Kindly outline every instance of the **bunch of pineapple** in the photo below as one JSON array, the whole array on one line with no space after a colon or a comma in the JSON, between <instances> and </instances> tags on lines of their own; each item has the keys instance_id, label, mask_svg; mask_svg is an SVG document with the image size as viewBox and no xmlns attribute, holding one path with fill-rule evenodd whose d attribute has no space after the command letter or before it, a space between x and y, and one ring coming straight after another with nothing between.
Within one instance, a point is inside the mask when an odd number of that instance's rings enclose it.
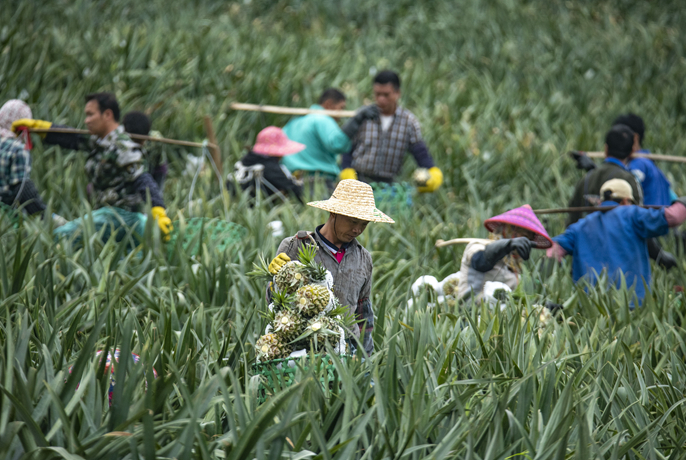
<instances>
[{"instance_id":1,"label":"bunch of pineapple","mask_svg":"<svg viewBox=\"0 0 686 460\"><path fill-rule=\"evenodd\" d=\"M340 352L345 351L343 320L340 315L341 307L332 291L332 277L323 265L314 260L317 249L314 245L304 245L299 252L299 259L287 263L273 276L270 290L271 300L269 307L271 320L264 335L256 342L257 361L263 361L286 358L295 350L315 348L316 351L322 350L327 342ZM264 262L253 274L271 277Z\"/></svg>"}]
</instances>

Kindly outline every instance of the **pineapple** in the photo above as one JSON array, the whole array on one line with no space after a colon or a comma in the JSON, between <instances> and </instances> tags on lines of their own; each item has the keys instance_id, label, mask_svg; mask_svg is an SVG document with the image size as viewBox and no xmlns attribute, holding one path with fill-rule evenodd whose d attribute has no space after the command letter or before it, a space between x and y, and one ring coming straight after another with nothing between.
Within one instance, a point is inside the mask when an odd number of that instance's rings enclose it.
<instances>
[{"instance_id":1,"label":"pineapple","mask_svg":"<svg viewBox=\"0 0 686 460\"><path fill-rule=\"evenodd\" d=\"M308 284L298 289L295 298L296 305L301 315L307 317L311 317L317 315L323 311L329 303L331 298L331 292L327 287L322 285Z\"/></svg>"},{"instance_id":2,"label":"pineapple","mask_svg":"<svg viewBox=\"0 0 686 460\"><path fill-rule=\"evenodd\" d=\"M288 294L293 294L299 288L312 282L320 282L325 280L327 271L323 265L314 261L316 255L317 247L309 244L301 247L299 251L299 260L287 262L274 276L274 282L278 290L286 292Z\"/></svg>"},{"instance_id":3,"label":"pineapple","mask_svg":"<svg viewBox=\"0 0 686 460\"><path fill-rule=\"evenodd\" d=\"M310 320L307 325L306 330L311 330L313 334L311 337L316 348L323 348L325 343L327 340L332 346L336 344L340 338L340 334L339 325L331 317L325 316L318 316Z\"/></svg>"},{"instance_id":4,"label":"pineapple","mask_svg":"<svg viewBox=\"0 0 686 460\"><path fill-rule=\"evenodd\" d=\"M442 286L444 295L457 297L458 291L459 281L459 277L453 277L444 281Z\"/></svg>"},{"instance_id":5,"label":"pineapple","mask_svg":"<svg viewBox=\"0 0 686 460\"><path fill-rule=\"evenodd\" d=\"M274 331L283 343L289 343L291 342L301 335L304 324L303 319L293 312L287 309L283 309L275 315L273 323Z\"/></svg>"},{"instance_id":6,"label":"pineapple","mask_svg":"<svg viewBox=\"0 0 686 460\"><path fill-rule=\"evenodd\" d=\"M283 343L275 333L267 333L261 337L256 343L256 349L258 360L265 361L283 358L287 357L292 351L292 347Z\"/></svg>"}]
</instances>

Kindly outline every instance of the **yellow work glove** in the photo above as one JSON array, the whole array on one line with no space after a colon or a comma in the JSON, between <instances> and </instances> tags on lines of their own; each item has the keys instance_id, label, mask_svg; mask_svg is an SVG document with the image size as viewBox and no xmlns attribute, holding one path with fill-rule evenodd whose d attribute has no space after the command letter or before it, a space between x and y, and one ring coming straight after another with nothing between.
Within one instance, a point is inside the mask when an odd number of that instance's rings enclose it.
<instances>
[{"instance_id":1,"label":"yellow work glove","mask_svg":"<svg viewBox=\"0 0 686 460\"><path fill-rule=\"evenodd\" d=\"M170 240L170 232L174 229L170 218L168 217L164 208L160 206L152 207L151 213L154 219L156 220L161 232L163 235L163 239L165 242Z\"/></svg>"},{"instance_id":2,"label":"yellow work glove","mask_svg":"<svg viewBox=\"0 0 686 460\"><path fill-rule=\"evenodd\" d=\"M52 126L52 122L42 120L22 118L17 120L12 123L11 129L14 133L18 133L18 128L22 127L26 127L30 130L37 129L48 129ZM45 137L46 133L40 133L39 136Z\"/></svg>"},{"instance_id":3,"label":"yellow work glove","mask_svg":"<svg viewBox=\"0 0 686 460\"><path fill-rule=\"evenodd\" d=\"M351 179L357 180L358 177L356 171L352 168L344 168L340 173L340 180Z\"/></svg>"},{"instance_id":4,"label":"yellow work glove","mask_svg":"<svg viewBox=\"0 0 686 460\"><path fill-rule=\"evenodd\" d=\"M417 189L418 192L423 193L429 193L433 192L439 188L443 181L443 173L439 168L434 166L428 170L430 177L427 181L425 186L419 187Z\"/></svg>"},{"instance_id":5,"label":"yellow work glove","mask_svg":"<svg viewBox=\"0 0 686 460\"><path fill-rule=\"evenodd\" d=\"M291 260L287 254L283 253L279 253L271 262L268 267L269 272L274 276L285 264Z\"/></svg>"}]
</instances>

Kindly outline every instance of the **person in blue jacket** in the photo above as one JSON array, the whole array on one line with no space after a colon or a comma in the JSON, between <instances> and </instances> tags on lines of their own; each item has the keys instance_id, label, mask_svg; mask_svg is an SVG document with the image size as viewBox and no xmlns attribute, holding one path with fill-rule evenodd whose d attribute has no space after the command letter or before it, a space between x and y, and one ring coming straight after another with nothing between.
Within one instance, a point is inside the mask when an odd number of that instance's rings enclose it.
<instances>
[{"instance_id":1,"label":"person in blue jacket","mask_svg":"<svg viewBox=\"0 0 686 460\"><path fill-rule=\"evenodd\" d=\"M628 287L633 287L640 306L646 294L644 284L650 287L651 273L647 243L648 239L667 234L670 227L675 227L686 221L686 197L679 198L671 206L659 209L648 209L633 205L635 201L630 184L622 179L612 179L603 184L600 193L604 200L601 206L613 206L612 210L595 212L569 226L563 234L553 238L553 247L548 250L547 255L560 260L567 254L573 255L573 269L572 274L575 284L584 278L594 285L602 271L607 271L611 283L620 287L622 274Z\"/></svg>"},{"instance_id":2,"label":"person in blue jacket","mask_svg":"<svg viewBox=\"0 0 686 460\"><path fill-rule=\"evenodd\" d=\"M648 158L643 158L631 157L627 167L634 175L642 186L644 205L659 205L668 206L673 202L676 197L666 176L654 162ZM618 117L614 120L613 125L622 124L628 126L634 133L634 140L633 153L650 154L650 150L644 149L642 145L645 131L645 125L643 119L639 116L632 113L627 113Z\"/></svg>"}]
</instances>

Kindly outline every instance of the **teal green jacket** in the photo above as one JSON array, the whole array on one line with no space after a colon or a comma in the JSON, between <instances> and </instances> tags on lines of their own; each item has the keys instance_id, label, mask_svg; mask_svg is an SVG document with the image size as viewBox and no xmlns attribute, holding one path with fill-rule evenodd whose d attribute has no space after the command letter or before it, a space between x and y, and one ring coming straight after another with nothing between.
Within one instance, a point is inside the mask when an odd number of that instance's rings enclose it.
<instances>
[{"instance_id":1,"label":"teal green jacket","mask_svg":"<svg viewBox=\"0 0 686 460\"><path fill-rule=\"evenodd\" d=\"M305 116L292 119L283 129L289 139L306 145L305 149L295 154L283 157L282 164L291 172L299 170L311 172L319 172L337 176L340 170L336 156L348 152L351 147L351 141L343 132L334 119L330 116L318 114L310 114ZM320 105L314 104L309 109L324 110Z\"/></svg>"}]
</instances>

